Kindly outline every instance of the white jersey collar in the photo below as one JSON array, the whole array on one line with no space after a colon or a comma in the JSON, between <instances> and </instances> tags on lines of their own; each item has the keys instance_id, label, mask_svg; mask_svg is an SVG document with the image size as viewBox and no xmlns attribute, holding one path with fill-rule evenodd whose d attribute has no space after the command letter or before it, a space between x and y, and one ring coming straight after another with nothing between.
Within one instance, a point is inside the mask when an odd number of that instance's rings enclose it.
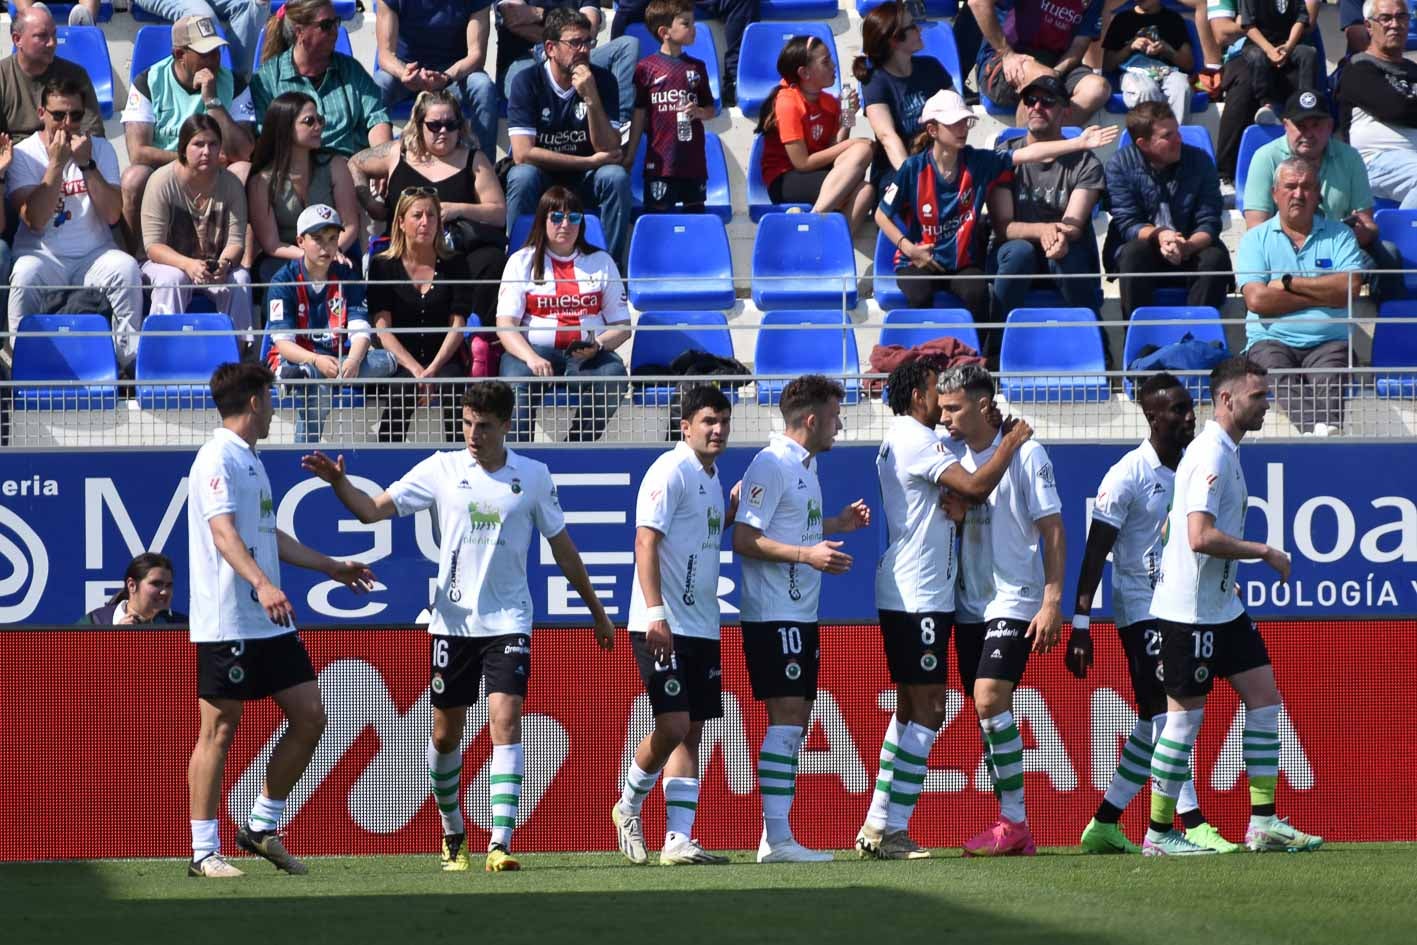
<instances>
[{"instance_id":1,"label":"white jersey collar","mask_svg":"<svg viewBox=\"0 0 1417 945\"><path fill-rule=\"evenodd\" d=\"M717 471L715 462L714 467L706 470L695 452L686 441L680 440L675 447L675 451L682 454L681 460L686 459L691 462L698 469L702 471L711 478L716 478Z\"/></svg>"},{"instance_id":2,"label":"white jersey collar","mask_svg":"<svg viewBox=\"0 0 1417 945\"><path fill-rule=\"evenodd\" d=\"M770 445L778 448L786 453L789 457L805 468L809 466L812 456L808 450L790 437L782 433L773 432L770 436Z\"/></svg>"},{"instance_id":3,"label":"white jersey collar","mask_svg":"<svg viewBox=\"0 0 1417 945\"><path fill-rule=\"evenodd\" d=\"M1212 419L1207 421L1206 430L1213 430L1216 437L1226 448L1233 453L1238 453L1238 445L1218 422Z\"/></svg>"},{"instance_id":4,"label":"white jersey collar","mask_svg":"<svg viewBox=\"0 0 1417 945\"><path fill-rule=\"evenodd\" d=\"M236 434L228 428L221 426L216 429L214 437L219 440L224 440L229 443L238 446L246 451L254 453L254 448L243 438Z\"/></svg>"}]
</instances>

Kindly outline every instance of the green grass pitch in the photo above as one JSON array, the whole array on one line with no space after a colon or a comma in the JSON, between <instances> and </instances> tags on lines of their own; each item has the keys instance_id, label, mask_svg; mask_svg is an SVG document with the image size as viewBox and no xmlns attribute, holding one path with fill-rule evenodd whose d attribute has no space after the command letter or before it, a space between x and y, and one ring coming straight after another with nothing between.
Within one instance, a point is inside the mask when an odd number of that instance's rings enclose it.
<instances>
[{"instance_id":1,"label":"green grass pitch","mask_svg":"<svg viewBox=\"0 0 1417 945\"><path fill-rule=\"evenodd\" d=\"M964 861L953 851L937 851L937 860L909 862L861 862L843 851L834 863L759 866L744 852L728 867L633 867L614 854L527 855L520 874L473 873L441 874L433 857L311 858L308 877L278 875L264 861L233 858L249 875L232 881L186 879L181 861L106 861L0 865L0 909L4 940L11 945L182 942L394 943L398 945L457 943L762 943L1041 943L1071 945L1358 943L1417 943L1417 844L1332 845L1312 855L1252 854L1160 861L1133 856L1089 857L1058 848L1028 860Z\"/></svg>"}]
</instances>

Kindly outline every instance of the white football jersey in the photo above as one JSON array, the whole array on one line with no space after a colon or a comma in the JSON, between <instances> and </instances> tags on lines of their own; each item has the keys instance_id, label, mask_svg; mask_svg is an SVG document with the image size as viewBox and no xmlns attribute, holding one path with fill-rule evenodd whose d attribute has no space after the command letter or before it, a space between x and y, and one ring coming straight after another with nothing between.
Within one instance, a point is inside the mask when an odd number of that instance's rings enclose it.
<instances>
[{"instance_id":1,"label":"white football jersey","mask_svg":"<svg viewBox=\"0 0 1417 945\"><path fill-rule=\"evenodd\" d=\"M823 539L823 509L816 459L803 447L785 435L773 433L769 445L754 457L743 477L737 521L759 530L769 539L795 546L813 546ZM742 557L743 587L741 598L741 620L754 622L781 621L817 622L822 574L806 563L767 561L746 557Z\"/></svg>"},{"instance_id":2,"label":"white football jersey","mask_svg":"<svg viewBox=\"0 0 1417 945\"><path fill-rule=\"evenodd\" d=\"M258 600L254 586L238 575L217 549L208 522L221 514L233 514L236 530L267 579L276 587L280 587L280 563L277 538L276 507L267 473L257 453L240 437L222 426L199 450L189 472L188 519L190 640L197 643L266 638L293 632L294 626L282 626L271 621Z\"/></svg>"},{"instance_id":3,"label":"white football jersey","mask_svg":"<svg viewBox=\"0 0 1417 945\"><path fill-rule=\"evenodd\" d=\"M1148 439L1124 456L1107 472L1098 489L1092 513L1093 520L1103 522L1117 529L1117 537L1112 550L1112 605L1116 626L1123 628L1149 619L1152 598L1160 568L1163 528L1171 505L1176 473L1163 464Z\"/></svg>"},{"instance_id":4,"label":"white football jersey","mask_svg":"<svg viewBox=\"0 0 1417 945\"><path fill-rule=\"evenodd\" d=\"M1230 536L1243 537L1248 493L1235 441L1212 419L1189 446L1176 471L1174 498L1164 531L1160 573L1150 610L1153 617L1183 624L1223 624L1240 616L1245 608L1235 589L1238 560L1217 558L1191 551L1188 535L1188 516L1195 511L1213 514L1217 528Z\"/></svg>"},{"instance_id":5,"label":"white football jersey","mask_svg":"<svg viewBox=\"0 0 1417 945\"><path fill-rule=\"evenodd\" d=\"M533 613L526 566L534 528L550 539L566 528L555 488L546 465L507 450L505 465L490 474L476 463L467 449L437 452L420 462L387 489L401 517L436 506L440 539L436 597L430 604L429 633L438 636L482 637L532 633Z\"/></svg>"},{"instance_id":6,"label":"white football jersey","mask_svg":"<svg viewBox=\"0 0 1417 945\"><path fill-rule=\"evenodd\" d=\"M976 623L1005 618L1030 621L1041 609L1044 587L1044 571L1041 550L1041 535L1036 524L1039 519L1062 512L1052 464L1043 446L1031 439L1014 455L1005 474L985 503L970 508L965 520L961 552L960 581L957 620L962 623ZM1001 430L987 448L977 453L967 448L961 461L972 474L990 459L1002 440Z\"/></svg>"},{"instance_id":7,"label":"white football jersey","mask_svg":"<svg viewBox=\"0 0 1417 945\"><path fill-rule=\"evenodd\" d=\"M592 341L610 326L628 324L630 320L625 288L613 258L603 250L581 255L580 251L565 259L546 250L541 280L534 278L534 249L524 246L512 254L505 267L498 296L497 318L511 320L530 329L525 336L529 343L563 349L577 341Z\"/></svg>"},{"instance_id":8,"label":"white football jersey","mask_svg":"<svg viewBox=\"0 0 1417 945\"><path fill-rule=\"evenodd\" d=\"M876 576L877 609L917 614L955 610L956 527L940 508L939 476L958 461L953 445L909 415L894 417L875 461L886 524L883 540L887 543L878 564Z\"/></svg>"},{"instance_id":9,"label":"white football jersey","mask_svg":"<svg viewBox=\"0 0 1417 945\"><path fill-rule=\"evenodd\" d=\"M661 455L644 474L637 497L636 527L649 527L663 535L658 551L662 596L672 634L718 640L720 635L718 594L719 556L723 528L724 495L716 469L707 472L692 449L682 441L675 448ZM647 608L636 567L627 630L642 633L648 630Z\"/></svg>"}]
</instances>

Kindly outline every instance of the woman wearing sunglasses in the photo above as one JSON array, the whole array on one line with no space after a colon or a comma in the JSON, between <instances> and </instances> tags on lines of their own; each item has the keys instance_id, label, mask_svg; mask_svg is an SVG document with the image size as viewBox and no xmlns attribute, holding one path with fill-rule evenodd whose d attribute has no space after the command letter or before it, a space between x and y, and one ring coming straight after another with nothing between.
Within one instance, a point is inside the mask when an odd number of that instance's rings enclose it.
<instances>
[{"instance_id":1,"label":"woman wearing sunglasses","mask_svg":"<svg viewBox=\"0 0 1417 945\"><path fill-rule=\"evenodd\" d=\"M506 266L498 298L497 323L504 351L499 374L512 382L517 397L511 436L521 442L531 441L534 405L548 401L551 387L541 382L526 383L526 378L577 377L627 378L626 365L614 351L629 338L629 311L619 269L609 254L585 240L583 204L574 192L558 185L551 187L541 196L527 245L513 253ZM572 443L598 440L623 399L628 384L608 381L597 383L576 383L568 389L577 410L568 438Z\"/></svg>"},{"instance_id":2,"label":"woman wearing sunglasses","mask_svg":"<svg viewBox=\"0 0 1417 945\"><path fill-rule=\"evenodd\" d=\"M250 222L255 239L257 283L269 283L273 274L288 262L305 256L296 243L298 218L307 207L317 205L333 206L344 223L338 245L345 263L360 256L357 244L361 234L359 207L348 165L337 154L321 147L324 122L314 99L302 92L287 92L277 97L265 113L262 133L256 144L247 188Z\"/></svg>"},{"instance_id":3,"label":"woman wearing sunglasses","mask_svg":"<svg viewBox=\"0 0 1417 945\"><path fill-rule=\"evenodd\" d=\"M462 116L457 98L446 90L420 92L401 139L361 151L349 160L357 197L376 220L387 218L385 201L375 196L370 181L384 180L386 194L397 195L412 187L431 187L440 198L445 245L453 254L463 256L471 278L482 282L472 287L473 311L484 328L495 324L497 285L507 261L505 233L506 201L490 157L481 150ZM491 332L472 336L473 376L496 376L496 355L501 350Z\"/></svg>"},{"instance_id":4,"label":"woman wearing sunglasses","mask_svg":"<svg viewBox=\"0 0 1417 945\"><path fill-rule=\"evenodd\" d=\"M436 191L428 186L406 189L398 198L391 223L389 248L370 259L367 308L381 345L400 365L396 376L416 379L466 377L469 372L469 354L463 331L471 311L472 293L464 258L446 252L441 239L441 205ZM443 422L442 439L460 441L461 417L458 403L462 390L457 384L418 385L394 385L378 431L378 442L404 442L413 409L422 401L441 400ZM389 329L421 329L410 333L393 333Z\"/></svg>"},{"instance_id":5,"label":"woman wearing sunglasses","mask_svg":"<svg viewBox=\"0 0 1417 945\"><path fill-rule=\"evenodd\" d=\"M1091 126L1078 138L1036 143L1005 152L969 147L967 140L976 118L956 91L938 91L925 103L919 119L924 130L915 139L912 155L902 164L893 181L887 186L874 216L883 235L895 246L894 265L909 308L930 308L936 291L948 292L960 299L978 324L989 321L990 285L983 277L988 232L984 216L986 201L995 187L1012 183L1014 165L1047 162L1077 151L1102 147L1116 138L1118 128ZM992 365L996 363L998 330L980 330L983 353Z\"/></svg>"}]
</instances>

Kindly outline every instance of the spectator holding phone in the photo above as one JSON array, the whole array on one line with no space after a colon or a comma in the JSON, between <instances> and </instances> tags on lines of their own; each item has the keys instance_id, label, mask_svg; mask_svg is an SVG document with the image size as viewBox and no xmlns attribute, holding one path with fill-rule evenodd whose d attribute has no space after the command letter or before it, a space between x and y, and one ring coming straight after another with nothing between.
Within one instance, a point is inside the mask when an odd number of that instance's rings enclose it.
<instances>
[{"instance_id":1,"label":"spectator holding phone","mask_svg":"<svg viewBox=\"0 0 1417 945\"><path fill-rule=\"evenodd\" d=\"M171 605L174 582L172 561L161 553L145 552L132 559L126 570L122 587L102 606L86 614L78 623L99 627L159 624L187 624L188 615L171 610Z\"/></svg>"}]
</instances>

